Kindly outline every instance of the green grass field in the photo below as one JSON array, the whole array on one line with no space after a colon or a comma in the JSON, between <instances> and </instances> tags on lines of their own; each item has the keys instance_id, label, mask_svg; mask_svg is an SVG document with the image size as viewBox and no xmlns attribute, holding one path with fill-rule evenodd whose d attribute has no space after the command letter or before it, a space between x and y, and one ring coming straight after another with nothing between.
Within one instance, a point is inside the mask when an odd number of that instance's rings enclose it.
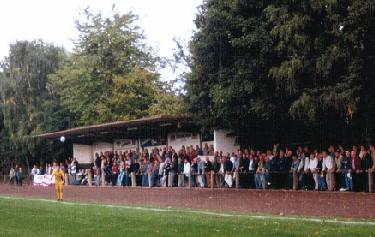
<instances>
[{"instance_id":1,"label":"green grass field","mask_svg":"<svg viewBox=\"0 0 375 237\"><path fill-rule=\"evenodd\" d=\"M247 236L341 236L375 236L375 227L374 222L366 223L356 223L346 220L342 222L334 223L320 222L316 219L275 217L271 216L265 218L248 215L229 213L204 212L181 209L159 209L151 208L102 205L75 203L66 202L60 203L51 201L16 198L0 197L0 237L15 237L21 236L30 237L42 237L46 236L57 237L88 236L92 237L103 236L109 237L122 236L177 236Z\"/></svg>"}]
</instances>

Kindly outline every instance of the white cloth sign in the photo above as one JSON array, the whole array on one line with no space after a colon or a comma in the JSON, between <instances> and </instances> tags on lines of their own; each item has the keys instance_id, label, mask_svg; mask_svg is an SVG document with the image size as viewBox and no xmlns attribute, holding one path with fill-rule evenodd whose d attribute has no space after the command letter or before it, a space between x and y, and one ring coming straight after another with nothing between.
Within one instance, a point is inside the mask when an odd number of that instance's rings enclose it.
<instances>
[{"instance_id":1,"label":"white cloth sign","mask_svg":"<svg viewBox=\"0 0 375 237\"><path fill-rule=\"evenodd\" d=\"M33 182L33 186L39 186L46 187L51 186L55 183L52 175L34 175Z\"/></svg>"}]
</instances>

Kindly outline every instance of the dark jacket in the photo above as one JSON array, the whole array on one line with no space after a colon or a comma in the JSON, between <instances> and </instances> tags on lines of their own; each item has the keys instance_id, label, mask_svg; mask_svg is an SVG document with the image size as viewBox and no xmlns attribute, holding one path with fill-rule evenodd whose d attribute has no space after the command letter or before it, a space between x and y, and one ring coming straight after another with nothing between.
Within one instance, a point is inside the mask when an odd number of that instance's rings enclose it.
<instances>
[{"instance_id":1,"label":"dark jacket","mask_svg":"<svg viewBox=\"0 0 375 237\"><path fill-rule=\"evenodd\" d=\"M232 172L233 170L233 163L229 160L231 159L227 159L224 164L224 171L227 172Z\"/></svg>"},{"instance_id":2,"label":"dark jacket","mask_svg":"<svg viewBox=\"0 0 375 237\"><path fill-rule=\"evenodd\" d=\"M271 172L275 172L280 171L280 158L278 157L273 157L271 161L270 162L270 170Z\"/></svg>"},{"instance_id":3,"label":"dark jacket","mask_svg":"<svg viewBox=\"0 0 375 237\"><path fill-rule=\"evenodd\" d=\"M342 167L342 169L345 171L347 171L353 168L351 166L352 160L351 162L351 157L343 156L341 161Z\"/></svg>"},{"instance_id":4,"label":"dark jacket","mask_svg":"<svg viewBox=\"0 0 375 237\"><path fill-rule=\"evenodd\" d=\"M361 162L361 169L364 171L369 169L372 168L373 164L373 162L372 158L368 153L366 156L362 158L360 164Z\"/></svg>"},{"instance_id":5,"label":"dark jacket","mask_svg":"<svg viewBox=\"0 0 375 237\"><path fill-rule=\"evenodd\" d=\"M207 173L213 170L213 166L212 162L208 160L205 164L204 168L206 173Z\"/></svg>"}]
</instances>

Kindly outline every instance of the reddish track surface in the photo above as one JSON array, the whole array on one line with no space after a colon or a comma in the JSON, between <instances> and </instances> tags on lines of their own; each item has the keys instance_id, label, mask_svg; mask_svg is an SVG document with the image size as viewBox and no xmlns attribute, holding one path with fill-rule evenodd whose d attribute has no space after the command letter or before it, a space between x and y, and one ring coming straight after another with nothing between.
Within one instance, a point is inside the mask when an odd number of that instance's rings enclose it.
<instances>
[{"instance_id":1,"label":"reddish track surface","mask_svg":"<svg viewBox=\"0 0 375 237\"><path fill-rule=\"evenodd\" d=\"M340 217L360 219L375 219L375 194L359 193L322 192L300 191L268 190L263 191L239 189L241 190L213 189L158 188L151 189L147 188L97 187L78 187L70 186L65 188L65 200L70 201L77 201L94 203L117 204L160 207L189 208L202 210L225 211L233 211L247 213L274 214L279 215L293 215L331 217ZM54 188L47 188L27 186L21 187L0 184L0 195L15 195L25 197L55 199Z\"/></svg>"}]
</instances>

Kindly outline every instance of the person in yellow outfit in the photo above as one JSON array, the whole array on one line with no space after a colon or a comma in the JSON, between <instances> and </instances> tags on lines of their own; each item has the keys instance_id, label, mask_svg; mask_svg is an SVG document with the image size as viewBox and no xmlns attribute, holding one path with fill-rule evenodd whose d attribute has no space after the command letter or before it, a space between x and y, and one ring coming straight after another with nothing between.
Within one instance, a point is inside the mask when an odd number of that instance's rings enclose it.
<instances>
[{"instance_id":1,"label":"person in yellow outfit","mask_svg":"<svg viewBox=\"0 0 375 237\"><path fill-rule=\"evenodd\" d=\"M63 196L64 178L64 174L63 170L60 169L59 165L55 163L55 167L52 173L53 178L54 176L56 192L57 199L58 201L62 201L63 200Z\"/></svg>"}]
</instances>

